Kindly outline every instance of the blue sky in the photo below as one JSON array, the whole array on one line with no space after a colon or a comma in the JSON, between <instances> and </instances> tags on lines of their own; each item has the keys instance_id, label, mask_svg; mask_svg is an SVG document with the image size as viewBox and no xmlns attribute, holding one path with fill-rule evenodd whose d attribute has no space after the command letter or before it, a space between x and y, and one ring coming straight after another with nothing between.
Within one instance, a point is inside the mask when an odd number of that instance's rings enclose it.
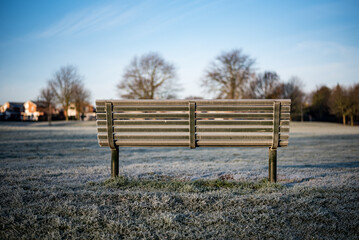
<instances>
[{"instance_id":1,"label":"blue sky","mask_svg":"<svg viewBox=\"0 0 359 240\"><path fill-rule=\"evenodd\" d=\"M331 87L338 83L348 85L359 82L359 1L259 1L255 0L221 1L200 0L196 1L113 1L69 0L55 1L35 0L31 1L7 0L0 0L0 104L9 101L24 101L37 98L41 88L45 87L48 80L61 66L72 64L77 66L86 86L92 92L92 99L118 98L116 86L121 79L124 69L130 62L133 57L152 52L157 52L164 58L176 66L178 75L177 81L184 87L179 96L200 95L211 97L200 88L200 81L207 66L220 53L234 49L242 49L244 53L256 59L256 68L258 72L266 70L276 71L285 82L292 76L300 77L305 86L305 90L309 92L319 86L325 84Z\"/></svg>"}]
</instances>

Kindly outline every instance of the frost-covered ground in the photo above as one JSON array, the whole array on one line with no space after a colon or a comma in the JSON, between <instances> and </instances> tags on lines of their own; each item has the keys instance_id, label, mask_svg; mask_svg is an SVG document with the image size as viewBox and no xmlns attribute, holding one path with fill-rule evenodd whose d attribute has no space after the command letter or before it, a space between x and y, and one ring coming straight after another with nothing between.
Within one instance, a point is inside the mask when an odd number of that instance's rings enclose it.
<instances>
[{"instance_id":1,"label":"frost-covered ground","mask_svg":"<svg viewBox=\"0 0 359 240\"><path fill-rule=\"evenodd\" d=\"M0 122L0 239L78 238L107 239L131 238L218 239L248 238L253 239L273 238L278 239L359 239L359 128L327 123L291 123L290 146L278 150L278 185L269 184L262 180L268 176L268 148L198 148L193 150L182 148L122 148L120 158L120 172L131 183L117 184L109 183L110 171L110 152L108 148L100 148L97 143L95 122L56 122L50 127L45 123ZM188 185L181 184L201 181L202 186L213 180L224 179L241 183L240 187L199 188L194 190ZM161 186L167 181L173 185L180 183L181 188L169 188ZM142 181L152 181L151 184L136 184Z\"/></svg>"}]
</instances>

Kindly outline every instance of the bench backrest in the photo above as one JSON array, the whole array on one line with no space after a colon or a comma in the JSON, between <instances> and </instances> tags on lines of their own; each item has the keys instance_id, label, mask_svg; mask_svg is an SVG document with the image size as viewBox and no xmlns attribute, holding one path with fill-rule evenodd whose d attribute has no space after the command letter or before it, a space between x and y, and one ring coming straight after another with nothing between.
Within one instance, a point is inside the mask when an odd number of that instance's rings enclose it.
<instances>
[{"instance_id":1,"label":"bench backrest","mask_svg":"<svg viewBox=\"0 0 359 240\"><path fill-rule=\"evenodd\" d=\"M258 147L270 147L274 148L287 146L289 137L290 106L291 101L287 99L261 100L250 99L248 100L100 100L96 101L98 140L100 146L108 146L112 148L119 146L186 146L191 148L200 147L224 146L233 147L243 146Z\"/></svg>"}]
</instances>

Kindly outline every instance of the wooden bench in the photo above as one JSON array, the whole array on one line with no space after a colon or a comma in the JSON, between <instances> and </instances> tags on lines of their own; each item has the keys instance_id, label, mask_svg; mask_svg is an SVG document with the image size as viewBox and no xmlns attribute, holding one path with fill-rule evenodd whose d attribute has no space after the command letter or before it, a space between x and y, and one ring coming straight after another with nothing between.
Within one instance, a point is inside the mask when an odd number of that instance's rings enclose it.
<instances>
[{"instance_id":1,"label":"wooden bench","mask_svg":"<svg viewBox=\"0 0 359 240\"><path fill-rule=\"evenodd\" d=\"M269 147L269 180L275 183L277 179L277 148L287 146L289 137L290 107L291 101L287 99L261 100L251 99L247 100L96 100L98 140L100 147L111 147L111 176L116 177L119 173L119 147L141 146L146 147L187 147L191 148L202 147Z\"/></svg>"}]
</instances>

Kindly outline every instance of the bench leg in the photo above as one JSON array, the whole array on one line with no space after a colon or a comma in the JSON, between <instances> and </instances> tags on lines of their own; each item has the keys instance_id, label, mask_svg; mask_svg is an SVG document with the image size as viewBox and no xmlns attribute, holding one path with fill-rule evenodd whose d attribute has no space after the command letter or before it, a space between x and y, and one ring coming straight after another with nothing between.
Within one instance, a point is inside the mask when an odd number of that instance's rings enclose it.
<instances>
[{"instance_id":1,"label":"bench leg","mask_svg":"<svg viewBox=\"0 0 359 240\"><path fill-rule=\"evenodd\" d=\"M272 182L276 182L277 180L277 149L275 149L269 148L269 181Z\"/></svg>"},{"instance_id":2,"label":"bench leg","mask_svg":"<svg viewBox=\"0 0 359 240\"><path fill-rule=\"evenodd\" d=\"M111 176L112 178L117 177L118 177L119 173L119 149L117 148L113 149L111 149Z\"/></svg>"}]
</instances>

